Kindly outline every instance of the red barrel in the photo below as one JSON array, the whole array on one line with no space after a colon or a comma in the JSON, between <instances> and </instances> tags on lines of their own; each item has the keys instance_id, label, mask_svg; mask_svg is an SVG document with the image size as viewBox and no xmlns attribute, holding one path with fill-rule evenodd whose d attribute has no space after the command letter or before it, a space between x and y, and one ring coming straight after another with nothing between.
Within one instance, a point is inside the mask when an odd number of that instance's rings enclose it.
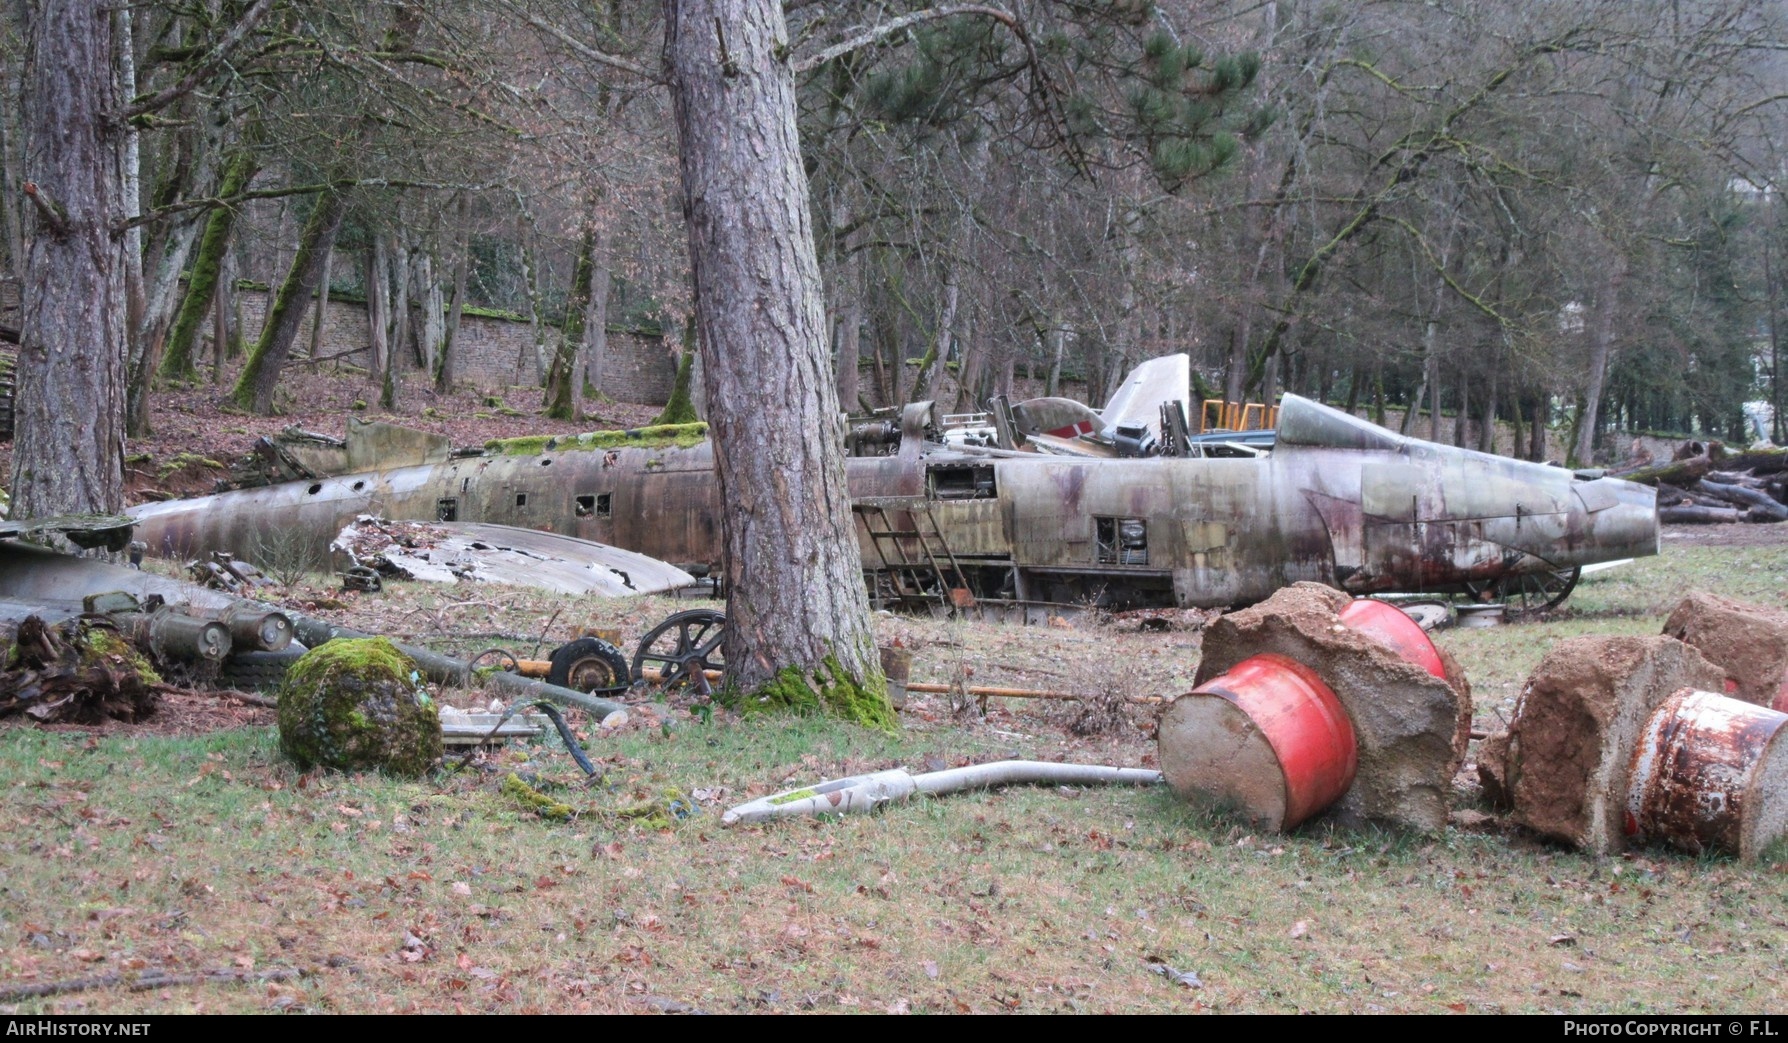
<instances>
[{"instance_id":1,"label":"red barrel","mask_svg":"<svg viewBox=\"0 0 1788 1043\"><path fill-rule=\"evenodd\" d=\"M1334 803L1352 784L1357 768L1356 735L1344 708L1328 686L1310 668L1283 656L1262 653L1248 659L1177 700L1164 715L1158 731L1161 767L1167 782L1179 793L1227 804L1268 828L1290 829Z\"/></svg>"},{"instance_id":2,"label":"red barrel","mask_svg":"<svg viewBox=\"0 0 1788 1043\"><path fill-rule=\"evenodd\" d=\"M1629 836L1662 841L1692 852L1712 850L1752 859L1788 828L1788 795L1782 781L1788 777L1788 741L1777 741L1788 735L1786 714L1714 693L1683 688L1657 708L1649 720L1631 757L1624 827Z\"/></svg>"},{"instance_id":3,"label":"red barrel","mask_svg":"<svg viewBox=\"0 0 1788 1043\"><path fill-rule=\"evenodd\" d=\"M1438 651L1426 632L1409 616L1393 605L1370 598L1361 598L1353 601L1339 614L1342 622L1356 631L1391 649L1407 661L1424 669L1437 678L1447 679Z\"/></svg>"}]
</instances>

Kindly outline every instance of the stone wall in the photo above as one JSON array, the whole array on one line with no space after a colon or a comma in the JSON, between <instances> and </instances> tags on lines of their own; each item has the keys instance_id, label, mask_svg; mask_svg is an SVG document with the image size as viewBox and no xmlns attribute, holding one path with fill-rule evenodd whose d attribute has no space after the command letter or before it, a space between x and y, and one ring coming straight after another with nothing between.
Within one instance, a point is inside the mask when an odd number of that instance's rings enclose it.
<instances>
[{"instance_id":1,"label":"stone wall","mask_svg":"<svg viewBox=\"0 0 1788 1043\"><path fill-rule=\"evenodd\" d=\"M461 317L456 368L459 380L473 385L493 387L535 384L534 331L528 322L468 314ZM601 391L614 400L659 406L669 399L675 376L676 361L661 337L611 328L608 334L606 355L601 367ZM367 366L370 335L366 308L362 303L332 299L326 311L319 353L345 363ZM271 295L267 290L238 290L244 340L251 340L259 335ZM315 312L314 304L307 310L294 347L295 357L308 351ZM557 331L548 330L548 351L557 343Z\"/></svg>"}]
</instances>

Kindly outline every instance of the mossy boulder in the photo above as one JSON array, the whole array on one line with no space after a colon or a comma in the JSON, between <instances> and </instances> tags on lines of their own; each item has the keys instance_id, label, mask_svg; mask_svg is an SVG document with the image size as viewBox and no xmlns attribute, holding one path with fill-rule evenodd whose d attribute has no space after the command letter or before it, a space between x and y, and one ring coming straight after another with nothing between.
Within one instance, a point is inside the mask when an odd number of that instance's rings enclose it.
<instances>
[{"instance_id":1,"label":"mossy boulder","mask_svg":"<svg viewBox=\"0 0 1788 1043\"><path fill-rule=\"evenodd\" d=\"M442 734L436 705L419 682L413 662L385 638L330 641L306 653L291 668L278 696L278 723L282 750L303 768L319 766L346 771L377 769L396 776L417 777L427 772L442 756Z\"/></svg>"}]
</instances>

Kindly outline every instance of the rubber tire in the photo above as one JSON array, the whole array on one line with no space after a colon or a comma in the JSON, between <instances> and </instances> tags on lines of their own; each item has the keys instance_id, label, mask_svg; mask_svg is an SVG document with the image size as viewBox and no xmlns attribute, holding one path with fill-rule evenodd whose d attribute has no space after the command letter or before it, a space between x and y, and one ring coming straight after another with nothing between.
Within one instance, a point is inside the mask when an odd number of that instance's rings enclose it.
<instances>
[{"instance_id":1,"label":"rubber tire","mask_svg":"<svg viewBox=\"0 0 1788 1043\"><path fill-rule=\"evenodd\" d=\"M569 683L571 667L578 662L595 656L611 669L615 683L605 690L629 687L632 677L627 659L619 649L605 641L592 637L582 637L554 649L549 658L551 664L547 679L549 683L563 687L576 687Z\"/></svg>"},{"instance_id":2,"label":"rubber tire","mask_svg":"<svg viewBox=\"0 0 1788 1043\"><path fill-rule=\"evenodd\" d=\"M276 652L248 652L231 654L221 663L217 680L218 686L248 691L272 692L282 684L291 666L304 654L304 650L289 649Z\"/></svg>"}]
</instances>

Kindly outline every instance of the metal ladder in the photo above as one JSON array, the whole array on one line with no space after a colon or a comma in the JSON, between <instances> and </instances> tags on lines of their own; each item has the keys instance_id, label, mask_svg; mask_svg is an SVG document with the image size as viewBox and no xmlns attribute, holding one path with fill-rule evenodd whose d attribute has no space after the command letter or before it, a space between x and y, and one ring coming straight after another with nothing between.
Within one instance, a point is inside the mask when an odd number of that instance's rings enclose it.
<instances>
[{"instance_id":1,"label":"metal ladder","mask_svg":"<svg viewBox=\"0 0 1788 1043\"><path fill-rule=\"evenodd\" d=\"M891 593L887 599L904 606L938 605L947 610L958 611L973 606L966 576L939 528L929 500L923 497L893 497L858 500L851 505L875 551L881 568L866 567L866 578L873 599L878 597L877 577L886 577Z\"/></svg>"}]
</instances>

